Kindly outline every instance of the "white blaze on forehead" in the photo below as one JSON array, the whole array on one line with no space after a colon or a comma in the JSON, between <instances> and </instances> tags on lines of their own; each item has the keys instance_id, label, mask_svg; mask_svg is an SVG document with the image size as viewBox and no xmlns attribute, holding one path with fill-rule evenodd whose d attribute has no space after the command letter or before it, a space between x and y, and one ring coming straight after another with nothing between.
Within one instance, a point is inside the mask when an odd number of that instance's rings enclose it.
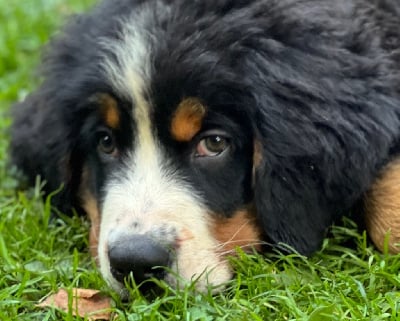
<instances>
[{"instance_id":1,"label":"white blaze on forehead","mask_svg":"<svg viewBox=\"0 0 400 321\"><path fill-rule=\"evenodd\" d=\"M127 234L149 234L157 238L160 232L167 233L164 240L172 245L179 242L179 248L171 268L187 280L201 275L205 272L212 272L208 277L209 283L217 284L228 280L231 274L227 263L221 261L217 251L218 244L210 233L207 211L197 195L193 191L168 163L163 154L160 144L155 137L151 121L152 106L144 97L149 89L151 70L151 55L152 47L149 35L146 36L146 25L151 14L144 10L123 22L120 39L104 41L103 46L116 58L115 60L104 57L103 69L116 92L132 102L133 120L135 124L135 145L119 173L115 174L105 187L105 197L102 212L98 253L101 271L106 280L116 289L124 288L112 277L108 255L108 246L110 241L115 241ZM207 275L205 273L199 287L204 289L207 283ZM169 275L168 280L172 283L177 283L173 277Z\"/></svg>"},{"instance_id":2,"label":"white blaze on forehead","mask_svg":"<svg viewBox=\"0 0 400 321\"><path fill-rule=\"evenodd\" d=\"M152 70L152 54L157 43L162 36L163 29L153 24L160 17L168 17L172 12L170 6L163 1L154 1L150 3L145 2L135 7L130 15L120 19L118 24L120 29L117 38L105 38L99 39L99 42L105 50L103 62L101 66L106 77L117 92L125 98L130 99L140 99L149 87L150 77ZM110 59L110 57L116 57L116 59ZM135 102L140 105L141 101Z\"/></svg>"},{"instance_id":3,"label":"white blaze on forehead","mask_svg":"<svg viewBox=\"0 0 400 321\"><path fill-rule=\"evenodd\" d=\"M133 114L135 122L137 126L137 141L141 141L144 148L144 157L149 160L154 159L155 149L155 145L152 136L150 116L150 102L146 101L145 96L149 94L151 67L151 57L153 49L152 41L152 37L149 31L149 23L153 13L150 7L143 5L127 18L121 20L120 23L121 28L119 38L113 40L107 39L102 42L103 47L117 59L115 60L105 57L102 66L107 77L118 94L133 102Z\"/></svg>"},{"instance_id":4,"label":"white blaze on forehead","mask_svg":"<svg viewBox=\"0 0 400 321\"><path fill-rule=\"evenodd\" d=\"M99 40L106 52L103 59L102 67L106 77L111 81L111 84L118 93L128 99L135 99L142 96L145 90L148 85L151 71L150 54L152 51L151 36L146 32L150 13L148 10L139 10L132 13L128 18L124 18L119 21L120 30L116 39L112 38L105 38Z\"/></svg>"},{"instance_id":5,"label":"white blaze on forehead","mask_svg":"<svg viewBox=\"0 0 400 321\"><path fill-rule=\"evenodd\" d=\"M151 167L156 168L159 157L155 140L153 136L151 120L151 107L150 102L145 99L145 95L149 93L151 69L151 58L152 50L151 35L147 32L148 26L148 20L152 13L148 7L142 6L142 10L135 11L129 18L121 21L120 39L104 42L103 46L115 56L117 60L111 60L105 56L103 67L116 92L132 102L132 113L136 127L135 136L136 145L132 164L147 164L147 168ZM149 171L146 175L155 173Z\"/></svg>"}]
</instances>

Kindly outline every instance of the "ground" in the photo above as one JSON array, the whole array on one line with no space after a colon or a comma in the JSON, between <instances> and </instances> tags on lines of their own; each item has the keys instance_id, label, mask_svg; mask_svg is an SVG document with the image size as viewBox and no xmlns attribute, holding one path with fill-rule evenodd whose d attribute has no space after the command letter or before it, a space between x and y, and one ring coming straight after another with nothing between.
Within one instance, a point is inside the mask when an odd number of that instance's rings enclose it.
<instances>
[{"instance_id":1,"label":"ground","mask_svg":"<svg viewBox=\"0 0 400 321\"><path fill-rule=\"evenodd\" d=\"M343 227L335 227L330 238L325 239L322 250L308 259L298 255L283 255L275 252L264 256L239 253L237 258L231 260L238 274L224 292L216 295L195 293L191 287L177 291L162 283L160 291L142 295L135 286L130 287L131 302L121 302L116 294L105 284L87 250L87 222L82 217L63 218L49 222L51 207L51 197L42 201L39 179L36 189L23 190L17 187L14 169L6 166L8 137L7 129L11 121L7 113L13 101L20 99L41 82L34 72L39 60L41 47L63 22L68 15L88 8L94 0L0 0L0 320L80 320L71 314L52 309L41 309L35 306L43 297L64 287L69 293L73 287L97 289L114 299L113 312L122 320L306 320L310 321L337 320L400 320L400 255L395 256L379 253L366 239L365 234L359 233L351 221L346 220Z\"/></svg>"}]
</instances>

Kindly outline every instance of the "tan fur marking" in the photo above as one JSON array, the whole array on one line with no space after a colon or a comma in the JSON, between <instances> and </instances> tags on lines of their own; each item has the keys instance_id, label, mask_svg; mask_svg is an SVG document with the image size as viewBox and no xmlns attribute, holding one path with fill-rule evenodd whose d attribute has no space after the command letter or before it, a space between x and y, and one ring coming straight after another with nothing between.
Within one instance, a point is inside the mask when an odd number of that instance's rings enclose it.
<instances>
[{"instance_id":1,"label":"tan fur marking","mask_svg":"<svg viewBox=\"0 0 400 321\"><path fill-rule=\"evenodd\" d=\"M383 251L385 239L389 236L388 243L388 248L391 253L400 253L400 160L396 160L385 167L378 179L374 183L369 191L366 195L364 202L365 206L365 213L366 225L369 235L379 250Z\"/></svg>"},{"instance_id":2,"label":"tan fur marking","mask_svg":"<svg viewBox=\"0 0 400 321\"><path fill-rule=\"evenodd\" d=\"M261 165L263 157L262 152L262 145L260 141L256 140L254 142L253 158L252 177L252 183L254 188L256 177L256 172L257 168Z\"/></svg>"},{"instance_id":3,"label":"tan fur marking","mask_svg":"<svg viewBox=\"0 0 400 321\"><path fill-rule=\"evenodd\" d=\"M254 249L258 251L261 250L261 245L262 241L261 237L262 233L259 225L256 220L255 211L253 208L246 209L237 211L231 218L218 218L212 221L212 233L216 239L220 242L220 246L219 252L226 254L234 254L234 248L239 247L245 250L249 250Z\"/></svg>"},{"instance_id":4,"label":"tan fur marking","mask_svg":"<svg viewBox=\"0 0 400 321\"><path fill-rule=\"evenodd\" d=\"M100 214L97 203L96 199L87 187L87 182L89 174L88 170L84 169L82 176L82 182L80 188L80 195L81 205L84 210L89 218L91 224L90 228L89 237L89 249L90 253L97 261L98 255L98 245L100 229Z\"/></svg>"},{"instance_id":5,"label":"tan fur marking","mask_svg":"<svg viewBox=\"0 0 400 321\"><path fill-rule=\"evenodd\" d=\"M204 105L196 98L190 97L181 101L176 110L172 120L170 129L173 137L178 141L187 142L191 140L200 130L202 125L202 122L206 112Z\"/></svg>"},{"instance_id":6,"label":"tan fur marking","mask_svg":"<svg viewBox=\"0 0 400 321\"><path fill-rule=\"evenodd\" d=\"M116 100L109 95L105 94L101 94L99 95L99 99L101 106L101 114L106 125L113 129L117 129L120 125L120 116L117 103Z\"/></svg>"},{"instance_id":7,"label":"tan fur marking","mask_svg":"<svg viewBox=\"0 0 400 321\"><path fill-rule=\"evenodd\" d=\"M263 157L262 152L262 145L260 141L256 140L254 142L253 162L253 167L256 168L260 166L262 162Z\"/></svg>"}]
</instances>

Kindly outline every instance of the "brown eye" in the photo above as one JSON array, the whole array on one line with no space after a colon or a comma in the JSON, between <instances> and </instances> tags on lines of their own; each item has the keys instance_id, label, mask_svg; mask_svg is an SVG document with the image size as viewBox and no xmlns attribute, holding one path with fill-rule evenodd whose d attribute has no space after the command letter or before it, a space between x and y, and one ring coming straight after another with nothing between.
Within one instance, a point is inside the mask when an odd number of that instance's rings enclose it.
<instances>
[{"instance_id":1,"label":"brown eye","mask_svg":"<svg viewBox=\"0 0 400 321\"><path fill-rule=\"evenodd\" d=\"M98 148L101 152L106 154L110 154L114 153L116 149L115 142L113 135L107 132L103 132L99 134L98 144Z\"/></svg>"},{"instance_id":2,"label":"brown eye","mask_svg":"<svg viewBox=\"0 0 400 321\"><path fill-rule=\"evenodd\" d=\"M229 146L229 144L228 139L218 135L214 135L212 136L208 136L202 139L198 144L196 148L196 156L201 157L209 157L216 156L220 154L226 150Z\"/></svg>"}]
</instances>

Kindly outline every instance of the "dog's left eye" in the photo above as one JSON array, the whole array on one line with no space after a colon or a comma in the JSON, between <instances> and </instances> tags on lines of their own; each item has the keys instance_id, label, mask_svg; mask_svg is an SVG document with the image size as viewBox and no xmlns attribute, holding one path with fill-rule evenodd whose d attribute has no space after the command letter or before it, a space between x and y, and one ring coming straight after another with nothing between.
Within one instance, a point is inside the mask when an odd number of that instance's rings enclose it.
<instances>
[{"instance_id":1,"label":"dog's left eye","mask_svg":"<svg viewBox=\"0 0 400 321\"><path fill-rule=\"evenodd\" d=\"M229 140L226 138L222 136L218 135L213 135L205 137L204 138L200 140L196 147L196 156L199 157L211 157L216 156L220 154L226 150L229 146Z\"/></svg>"},{"instance_id":2,"label":"dog's left eye","mask_svg":"<svg viewBox=\"0 0 400 321\"><path fill-rule=\"evenodd\" d=\"M103 153L107 154L111 154L115 152L116 148L115 142L114 138L112 134L106 131L99 133L98 138L98 149Z\"/></svg>"}]
</instances>

